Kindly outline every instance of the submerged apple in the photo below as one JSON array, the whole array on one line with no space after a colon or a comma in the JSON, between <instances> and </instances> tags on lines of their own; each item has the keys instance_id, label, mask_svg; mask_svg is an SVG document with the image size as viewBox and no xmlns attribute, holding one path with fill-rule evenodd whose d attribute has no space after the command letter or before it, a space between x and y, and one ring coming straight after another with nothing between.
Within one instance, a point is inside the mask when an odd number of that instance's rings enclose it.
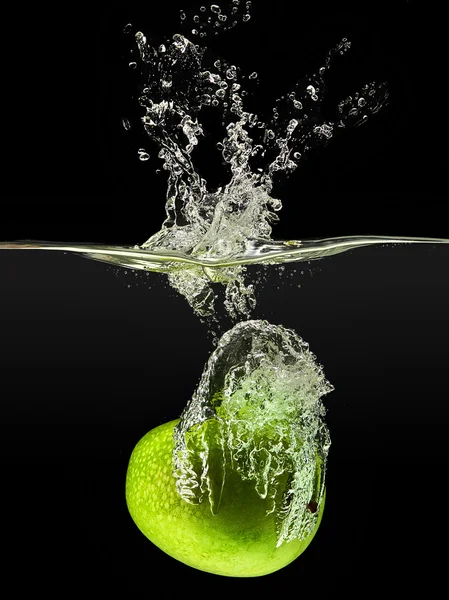
<instances>
[{"instance_id":1,"label":"submerged apple","mask_svg":"<svg viewBox=\"0 0 449 600\"><path fill-rule=\"evenodd\" d=\"M277 546L276 519L275 511L267 514L270 508L269 500L261 498L257 492L253 481L242 479L241 474L231 468L227 470L218 511L214 515L207 499L196 505L187 502L179 495L173 470L174 428L180 420L175 420L152 429L137 444L131 456L126 477L126 500L131 516L142 533L158 547L172 557L194 568L219 575L235 577L250 577L266 575L282 568L297 558L309 545L321 522L324 500L320 502L318 519L312 532L303 539L294 539ZM210 480L220 479L220 467L211 457L209 469ZM280 503L290 474L284 474L275 502ZM313 512L318 508L312 501L306 509ZM213 476L217 467L217 478Z\"/></svg>"}]
</instances>

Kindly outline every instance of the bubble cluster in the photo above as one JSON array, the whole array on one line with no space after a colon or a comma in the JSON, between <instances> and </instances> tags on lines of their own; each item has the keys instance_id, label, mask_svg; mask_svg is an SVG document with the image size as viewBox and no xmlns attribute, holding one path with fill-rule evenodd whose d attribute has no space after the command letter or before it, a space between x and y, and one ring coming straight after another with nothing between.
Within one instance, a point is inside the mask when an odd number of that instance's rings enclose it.
<instances>
[{"instance_id":1,"label":"bubble cluster","mask_svg":"<svg viewBox=\"0 0 449 600\"><path fill-rule=\"evenodd\" d=\"M214 515L219 511L221 492L228 468L237 471L243 479L253 482L256 491L261 498L270 499L268 513L275 513L277 526L277 545L296 539L305 539L315 528L324 494L327 457L330 445L330 437L324 421L325 410L321 398L333 390L306 343L291 330L262 321L241 322L223 335L208 362L196 391L183 413L180 422L175 429L175 445L173 456L178 493L191 505L207 500ZM213 452L220 454L221 480L217 480L217 468L212 482L208 467L208 458ZM287 475L288 479L287 491L281 502L277 502L279 486Z\"/></svg>"}]
</instances>

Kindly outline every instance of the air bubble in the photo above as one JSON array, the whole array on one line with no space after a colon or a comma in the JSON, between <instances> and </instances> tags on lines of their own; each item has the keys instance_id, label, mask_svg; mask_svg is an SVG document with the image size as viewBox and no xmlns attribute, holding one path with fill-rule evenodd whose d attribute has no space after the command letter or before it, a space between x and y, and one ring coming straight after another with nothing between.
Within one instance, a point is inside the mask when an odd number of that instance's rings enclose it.
<instances>
[{"instance_id":1,"label":"air bubble","mask_svg":"<svg viewBox=\"0 0 449 600\"><path fill-rule=\"evenodd\" d=\"M294 152L293 157L298 160L299 159L300 159L302 155L301 154L300 152Z\"/></svg>"},{"instance_id":2,"label":"air bubble","mask_svg":"<svg viewBox=\"0 0 449 600\"><path fill-rule=\"evenodd\" d=\"M206 11L206 7L205 6L201 6L200 9L201 12L205 12Z\"/></svg>"},{"instance_id":3,"label":"air bubble","mask_svg":"<svg viewBox=\"0 0 449 600\"><path fill-rule=\"evenodd\" d=\"M132 28L132 24L130 23L129 23L124 27L123 31L125 34L129 34L131 32Z\"/></svg>"},{"instance_id":4,"label":"air bubble","mask_svg":"<svg viewBox=\"0 0 449 600\"><path fill-rule=\"evenodd\" d=\"M129 64L129 67L133 69L136 69L137 67L137 63L133 61L132 60Z\"/></svg>"},{"instance_id":5,"label":"air bubble","mask_svg":"<svg viewBox=\"0 0 449 600\"><path fill-rule=\"evenodd\" d=\"M194 29L191 30L193 31L191 31L193 35L198 35L199 31L198 33L198 30Z\"/></svg>"},{"instance_id":6,"label":"air bubble","mask_svg":"<svg viewBox=\"0 0 449 600\"><path fill-rule=\"evenodd\" d=\"M181 10L180 13L180 18L182 21L186 19L186 15L184 11Z\"/></svg>"},{"instance_id":7,"label":"air bubble","mask_svg":"<svg viewBox=\"0 0 449 600\"><path fill-rule=\"evenodd\" d=\"M161 44L158 48L158 50L161 54L162 53L166 52L166 46L163 44Z\"/></svg>"},{"instance_id":8,"label":"air bubble","mask_svg":"<svg viewBox=\"0 0 449 600\"><path fill-rule=\"evenodd\" d=\"M360 107L364 107L366 104L366 100L364 98L360 98L358 101L358 106Z\"/></svg>"},{"instance_id":9,"label":"air bubble","mask_svg":"<svg viewBox=\"0 0 449 600\"><path fill-rule=\"evenodd\" d=\"M129 120L127 118L123 118L122 121L122 125L125 130L129 130L131 128L131 124Z\"/></svg>"},{"instance_id":10,"label":"air bubble","mask_svg":"<svg viewBox=\"0 0 449 600\"><path fill-rule=\"evenodd\" d=\"M199 23L200 19L198 15L196 15L193 17L193 21L196 23Z\"/></svg>"},{"instance_id":11,"label":"air bubble","mask_svg":"<svg viewBox=\"0 0 449 600\"><path fill-rule=\"evenodd\" d=\"M210 9L213 13L218 14L222 11L218 5L211 5Z\"/></svg>"},{"instance_id":12,"label":"air bubble","mask_svg":"<svg viewBox=\"0 0 449 600\"><path fill-rule=\"evenodd\" d=\"M249 79L254 80L255 78L256 80L258 76L257 72L253 72L249 75Z\"/></svg>"},{"instance_id":13,"label":"air bubble","mask_svg":"<svg viewBox=\"0 0 449 600\"><path fill-rule=\"evenodd\" d=\"M243 15L243 19L242 17L243 22L248 22L250 20L251 16L248 14Z\"/></svg>"},{"instance_id":14,"label":"air bubble","mask_svg":"<svg viewBox=\"0 0 449 600\"><path fill-rule=\"evenodd\" d=\"M299 110L303 108L303 106L301 102L297 100L296 99L293 103L294 107L295 108Z\"/></svg>"}]
</instances>

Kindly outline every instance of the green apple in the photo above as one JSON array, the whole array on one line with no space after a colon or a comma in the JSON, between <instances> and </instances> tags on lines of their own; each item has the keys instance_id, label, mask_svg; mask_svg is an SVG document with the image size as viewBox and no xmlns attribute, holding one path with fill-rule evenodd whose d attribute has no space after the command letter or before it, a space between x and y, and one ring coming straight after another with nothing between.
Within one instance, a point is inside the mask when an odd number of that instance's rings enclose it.
<instances>
[{"instance_id":1,"label":"green apple","mask_svg":"<svg viewBox=\"0 0 449 600\"><path fill-rule=\"evenodd\" d=\"M235 577L252 577L265 575L277 571L295 560L309 545L321 523L324 499L321 503L317 523L311 534L303 540L295 539L277 546L275 512L267 515L268 501L257 494L253 481L243 480L239 473L228 469L217 515L212 513L208 499L196 505L187 502L178 494L173 469L174 428L180 419L155 427L141 439L132 452L126 476L126 501L131 516L142 533L158 547L172 557L194 568L219 575ZM276 501L280 502L287 480L287 475L279 491ZM311 502L309 510L316 509Z\"/></svg>"}]
</instances>

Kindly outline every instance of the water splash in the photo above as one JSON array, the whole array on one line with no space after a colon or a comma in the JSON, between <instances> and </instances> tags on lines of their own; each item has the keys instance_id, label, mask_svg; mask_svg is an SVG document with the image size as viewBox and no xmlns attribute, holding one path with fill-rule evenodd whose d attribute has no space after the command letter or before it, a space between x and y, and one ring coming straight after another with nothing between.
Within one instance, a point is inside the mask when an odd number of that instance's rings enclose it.
<instances>
[{"instance_id":1,"label":"water splash","mask_svg":"<svg viewBox=\"0 0 449 600\"><path fill-rule=\"evenodd\" d=\"M195 504L207 500L214 515L219 511L220 500L228 469L238 472L243 479L253 481L259 497L271 500L268 514L275 512L277 524L277 546L293 539L303 539L311 534L316 524L324 493L326 462L330 444L330 437L323 419L325 411L320 397L333 390L306 343L291 330L262 321L246 321L238 324L222 337L207 364L198 387L175 430L175 446L173 455L178 492L188 502ZM281 503L276 503L281 486L287 484Z\"/></svg>"},{"instance_id":2,"label":"water splash","mask_svg":"<svg viewBox=\"0 0 449 600\"><path fill-rule=\"evenodd\" d=\"M333 63L349 51L351 44L345 37L325 56L315 72L301 80L286 94L277 100L272 112L267 116L255 114L245 108L245 103L258 79L257 72L243 73L239 67L222 58L212 57L203 42L240 24L248 22L251 17L251 2L234 0L221 7L217 5L203 6L196 12L181 11L180 31L169 38L152 42L139 30L132 37L133 25L127 24L123 32L137 47L139 64L133 52L132 66L140 72L139 97L142 125L156 151L146 147L139 148L136 153L139 160L149 162L157 155L167 176L166 217L160 230L139 245L129 248L85 245L79 249L83 255L122 266L162 271L167 274L170 284L185 297L195 312L202 317L213 316L215 296L213 284L225 286L225 308L232 318L249 317L256 303L254 284L245 281L245 264L256 262L302 260L309 254L317 257L365 242L353 240L337 242L335 248L332 240L314 242L272 241L272 230L282 206L281 200L273 196L273 187L278 177L291 175L312 147L326 144L345 128L360 125L385 104L389 95L385 84L368 83L357 93L341 101L335 109L335 120L329 121L322 116L321 107L327 90L326 77ZM225 130L216 145L217 153L227 174L228 183L213 190L193 163L193 155L204 137L204 123L214 113ZM121 124L127 131L135 126L124 116ZM55 249L55 245L42 243L41 249ZM31 248L33 244L19 246Z\"/></svg>"},{"instance_id":3,"label":"water splash","mask_svg":"<svg viewBox=\"0 0 449 600\"><path fill-rule=\"evenodd\" d=\"M311 148L328 143L340 129L360 125L385 104L389 94L385 84L368 83L357 93L338 103L334 122L323 119L321 105L326 93L326 77L333 62L350 50L350 43L345 37L329 52L315 72L296 84L290 92L278 99L272 113L266 118L245 110L245 99L258 75L254 72L244 75L239 67L223 59L211 59L202 43L192 43L190 36L209 37L250 19L251 2L231 2L223 8L217 5L204 6L195 14L180 13L183 34L177 33L162 43L150 43L141 31L136 32L135 40L140 56L141 82L139 88L139 102L142 108L142 124L150 139L159 149L158 155L167 174L166 218L160 230L138 247L158 254L171 251L205 261L245 255L250 245L271 245L272 226L276 223L283 203L272 195L274 182L279 175L289 175L295 170ZM200 117L210 118L210 110L217 113L224 128L224 136L215 146L228 175L228 184L210 190L207 181L200 176L193 162L193 155L204 136L204 130ZM214 315L214 298L209 273L173 270L168 275L171 285L184 295L196 313L202 316ZM248 317L256 302L253 284L246 285L243 266L235 263L211 278L226 285L226 309L233 318Z\"/></svg>"}]
</instances>

